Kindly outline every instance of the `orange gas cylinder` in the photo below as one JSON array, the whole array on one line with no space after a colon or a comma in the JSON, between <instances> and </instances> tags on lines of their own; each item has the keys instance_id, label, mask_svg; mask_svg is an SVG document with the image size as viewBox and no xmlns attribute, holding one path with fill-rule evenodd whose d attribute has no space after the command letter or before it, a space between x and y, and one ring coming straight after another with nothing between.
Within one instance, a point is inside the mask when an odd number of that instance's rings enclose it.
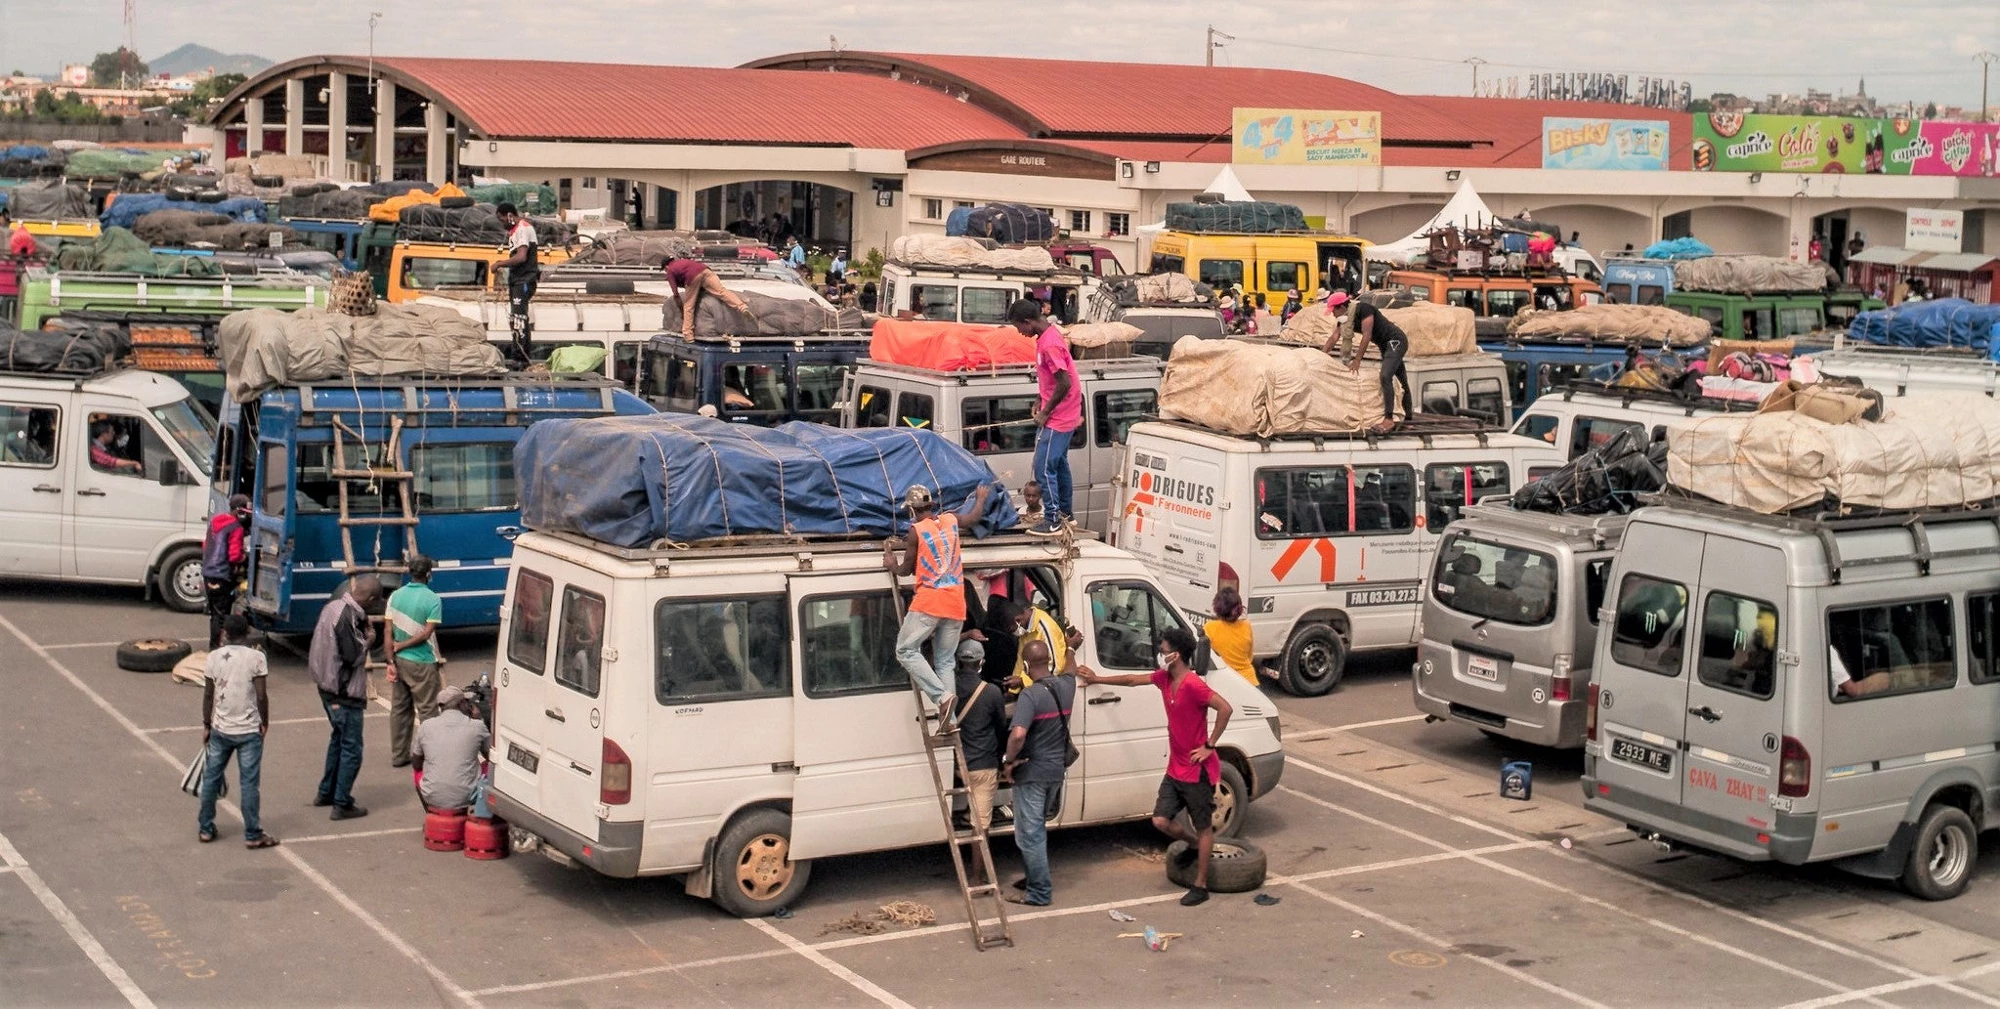
<instances>
[{"instance_id":1,"label":"orange gas cylinder","mask_svg":"<svg viewBox=\"0 0 2000 1009\"><path fill-rule=\"evenodd\" d=\"M508 847L508 829L505 821L497 817L485 818L471 818L464 821L463 834L463 844L466 856L475 859L488 860L505 858Z\"/></svg>"},{"instance_id":2,"label":"orange gas cylinder","mask_svg":"<svg viewBox=\"0 0 2000 1009\"><path fill-rule=\"evenodd\" d=\"M427 809L424 828L424 846L432 851L457 851L466 847L467 819L464 810L445 810Z\"/></svg>"}]
</instances>

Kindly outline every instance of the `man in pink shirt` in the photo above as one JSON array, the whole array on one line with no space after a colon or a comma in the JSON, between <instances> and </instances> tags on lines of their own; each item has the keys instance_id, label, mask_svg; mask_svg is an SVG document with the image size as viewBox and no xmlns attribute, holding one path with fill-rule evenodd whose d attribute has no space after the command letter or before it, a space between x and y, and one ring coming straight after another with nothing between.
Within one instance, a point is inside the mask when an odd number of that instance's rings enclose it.
<instances>
[{"instance_id":1,"label":"man in pink shirt","mask_svg":"<svg viewBox=\"0 0 2000 1009\"><path fill-rule=\"evenodd\" d=\"M1036 340L1036 353L1039 402L1033 414L1038 430L1032 467L1041 482L1047 515L1042 523L1027 531L1050 535L1059 532L1065 523L1073 522L1071 469L1067 458L1072 438L1082 422L1082 398L1076 368L1064 333L1045 316L1042 302L1025 298L1011 305L1008 317L1019 332Z\"/></svg>"}]
</instances>

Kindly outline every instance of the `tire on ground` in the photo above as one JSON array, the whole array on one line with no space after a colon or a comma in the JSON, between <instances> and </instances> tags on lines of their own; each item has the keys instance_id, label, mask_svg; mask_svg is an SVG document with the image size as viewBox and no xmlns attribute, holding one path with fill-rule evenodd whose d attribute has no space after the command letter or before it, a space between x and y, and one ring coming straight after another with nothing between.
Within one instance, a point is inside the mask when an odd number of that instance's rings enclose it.
<instances>
[{"instance_id":1,"label":"tire on ground","mask_svg":"<svg viewBox=\"0 0 2000 1009\"><path fill-rule=\"evenodd\" d=\"M1208 891L1219 893L1238 893L1251 891L1263 886L1266 876L1266 857L1259 847L1239 839L1218 837L1212 844L1207 886ZM1189 847L1185 841L1175 841L1168 847L1166 863L1168 879L1177 886L1193 887L1198 865L1190 861L1184 868L1177 863L1178 856Z\"/></svg>"},{"instance_id":2,"label":"tire on ground","mask_svg":"<svg viewBox=\"0 0 2000 1009\"><path fill-rule=\"evenodd\" d=\"M191 646L179 640L155 638L143 638L123 642L116 648L116 662L121 669L137 672L156 673L170 671L192 652Z\"/></svg>"},{"instance_id":3,"label":"tire on ground","mask_svg":"<svg viewBox=\"0 0 2000 1009\"><path fill-rule=\"evenodd\" d=\"M711 899L726 911L743 918L764 917L791 903L804 891L811 875L811 862L788 860L790 817L784 811L759 807L740 814L722 831L715 846Z\"/></svg>"},{"instance_id":4,"label":"tire on ground","mask_svg":"<svg viewBox=\"0 0 2000 1009\"><path fill-rule=\"evenodd\" d=\"M1910 893L1923 899L1936 901L1955 898L1966 889L1975 872L1978 853L1978 831L1969 816L1957 807L1936 803L1927 808L1920 819L1902 877L1902 884Z\"/></svg>"},{"instance_id":5,"label":"tire on ground","mask_svg":"<svg viewBox=\"0 0 2000 1009\"><path fill-rule=\"evenodd\" d=\"M202 557L200 548L190 545L172 551L162 560L155 577L155 589L164 604L176 611L186 613L202 613L207 605L205 580L200 571Z\"/></svg>"},{"instance_id":6,"label":"tire on ground","mask_svg":"<svg viewBox=\"0 0 2000 1009\"><path fill-rule=\"evenodd\" d=\"M1330 692L1341 680L1348 655L1346 644L1332 627L1323 623L1300 624L1287 643L1282 661L1280 684L1287 692L1303 697L1319 696Z\"/></svg>"}]
</instances>

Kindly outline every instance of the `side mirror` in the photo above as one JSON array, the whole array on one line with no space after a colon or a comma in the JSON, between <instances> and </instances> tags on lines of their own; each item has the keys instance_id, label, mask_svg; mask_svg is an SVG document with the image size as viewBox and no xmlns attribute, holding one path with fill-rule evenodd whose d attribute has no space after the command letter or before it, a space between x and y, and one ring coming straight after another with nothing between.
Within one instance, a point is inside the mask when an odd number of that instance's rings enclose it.
<instances>
[{"instance_id":1,"label":"side mirror","mask_svg":"<svg viewBox=\"0 0 2000 1009\"><path fill-rule=\"evenodd\" d=\"M159 470L158 481L161 486L172 487L183 486L186 482L183 472L178 461L170 457L161 462Z\"/></svg>"},{"instance_id":2,"label":"side mirror","mask_svg":"<svg viewBox=\"0 0 2000 1009\"><path fill-rule=\"evenodd\" d=\"M1196 655L1191 658L1190 665L1198 674L1205 675L1213 669L1213 661L1210 644L1205 634L1196 633L1195 637L1197 642Z\"/></svg>"}]
</instances>

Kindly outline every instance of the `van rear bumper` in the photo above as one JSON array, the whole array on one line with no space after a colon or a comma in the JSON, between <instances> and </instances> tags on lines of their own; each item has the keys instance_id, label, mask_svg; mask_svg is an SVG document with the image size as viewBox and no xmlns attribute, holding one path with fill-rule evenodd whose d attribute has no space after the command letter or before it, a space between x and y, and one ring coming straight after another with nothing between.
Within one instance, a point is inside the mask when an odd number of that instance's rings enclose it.
<instances>
[{"instance_id":1,"label":"van rear bumper","mask_svg":"<svg viewBox=\"0 0 2000 1009\"><path fill-rule=\"evenodd\" d=\"M511 825L539 837L545 844L607 876L632 879L638 875L644 821L619 822L599 820L599 840L589 839L528 808L497 789L489 793L488 800L495 813Z\"/></svg>"},{"instance_id":2,"label":"van rear bumper","mask_svg":"<svg viewBox=\"0 0 2000 1009\"><path fill-rule=\"evenodd\" d=\"M1817 815L1776 813L1772 829L1766 832L1722 820L1681 806L1625 789L1612 788L1610 795L1600 795L1596 778L1587 770L1581 782L1587 810L1621 821L1639 832L1656 832L1664 838L1745 861L1774 861L1795 865L1807 863L1817 826ZM1768 844L1758 844L1755 839L1761 833L1769 837Z\"/></svg>"},{"instance_id":3,"label":"van rear bumper","mask_svg":"<svg viewBox=\"0 0 2000 1009\"><path fill-rule=\"evenodd\" d=\"M1502 736L1535 745L1553 748L1574 749L1583 745L1587 706L1582 699L1546 702L1539 710L1544 720L1537 723L1485 711L1474 705L1457 704L1424 690L1424 677L1419 674L1412 677L1413 703L1420 713L1445 721L1471 726Z\"/></svg>"}]
</instances>

